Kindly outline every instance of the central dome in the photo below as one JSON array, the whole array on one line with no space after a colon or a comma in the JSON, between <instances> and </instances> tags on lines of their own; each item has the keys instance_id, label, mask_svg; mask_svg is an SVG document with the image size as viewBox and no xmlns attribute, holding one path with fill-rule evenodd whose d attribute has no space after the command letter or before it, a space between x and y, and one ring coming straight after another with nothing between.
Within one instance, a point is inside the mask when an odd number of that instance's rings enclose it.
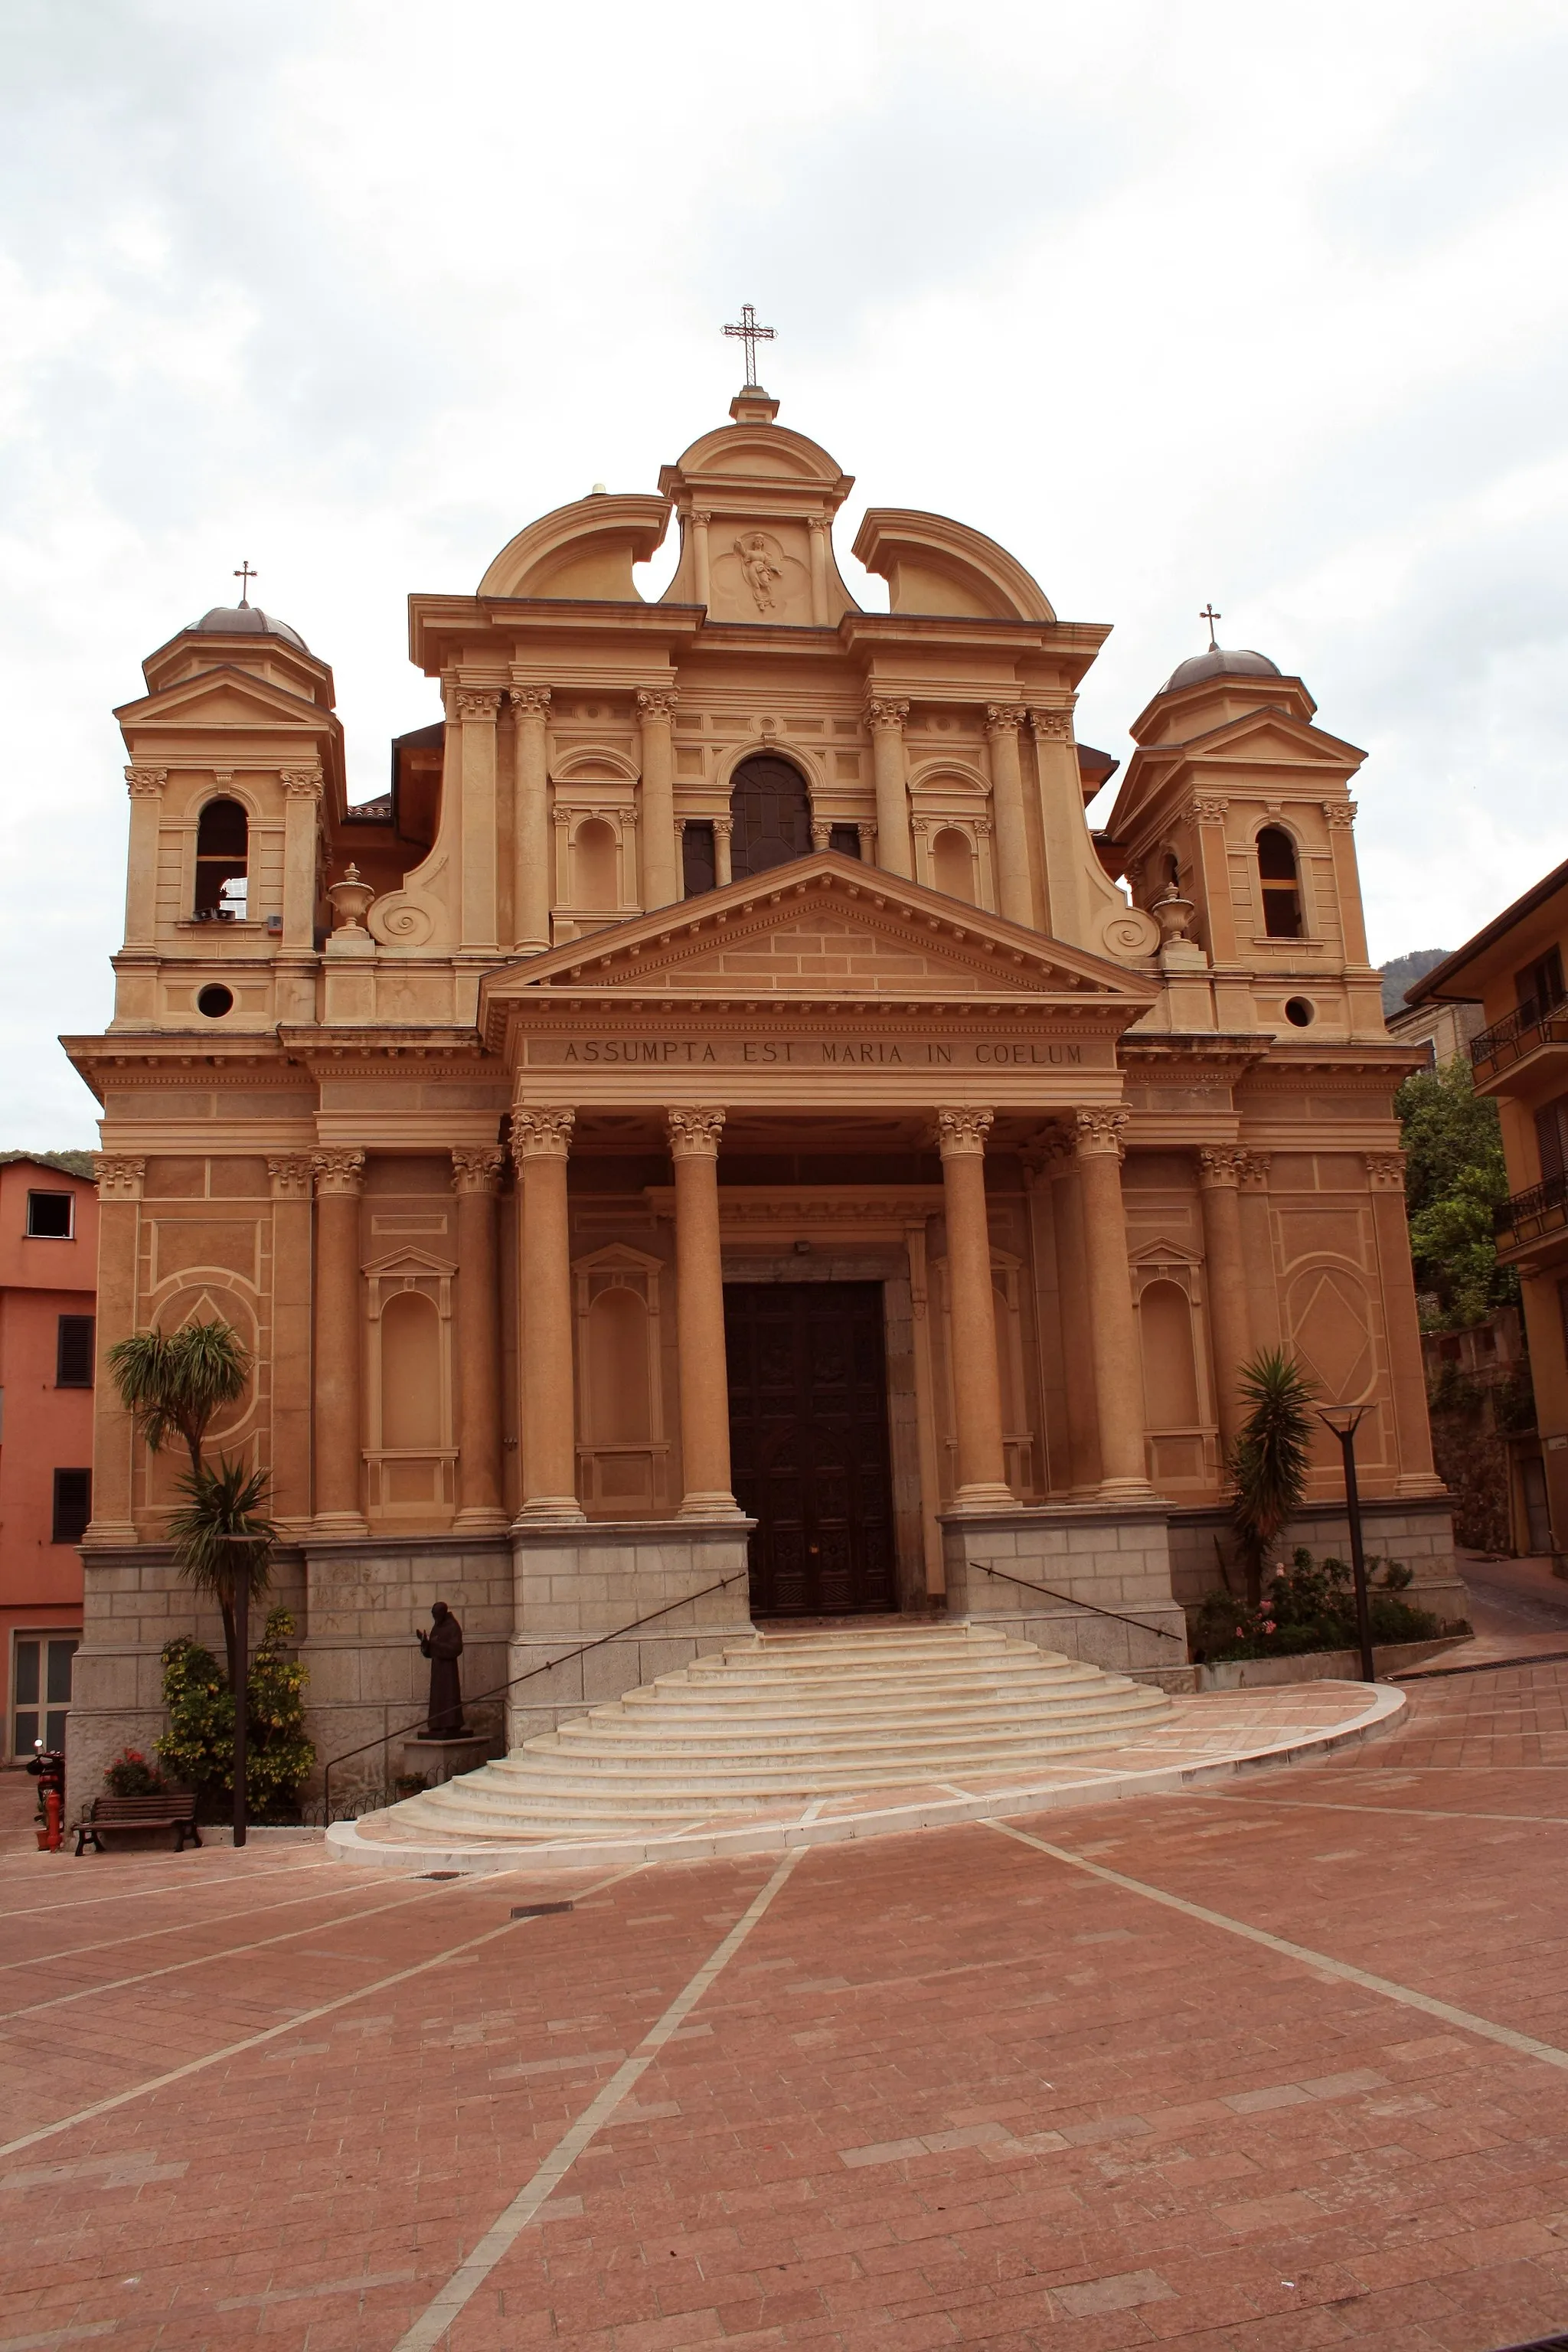
<instances>
[{"instance_id":1,"label":"central dome","mask_svg":"<svg viewBox=\"0 0 1568 2352\"><path fill-rule=\"evenodd\" d=\"M247 604L235 608L214 607L192 625L189 633L245 634L265 635L287 640L303 651L310 651L304 640L290 625Z\"/></svg>"},{"instance_id":2,"label":"central dome","mask_svg":"<svg viewBox=\"0 0 1568 2352\"><path fill-rule=\"evenodd\" d=\"M1214 647L1178 665L1161 691L1169 693L1211 678L1227 676L1282 676L1277 665L1268 657L1253 650Z\"/></svg>"}]
</instances>

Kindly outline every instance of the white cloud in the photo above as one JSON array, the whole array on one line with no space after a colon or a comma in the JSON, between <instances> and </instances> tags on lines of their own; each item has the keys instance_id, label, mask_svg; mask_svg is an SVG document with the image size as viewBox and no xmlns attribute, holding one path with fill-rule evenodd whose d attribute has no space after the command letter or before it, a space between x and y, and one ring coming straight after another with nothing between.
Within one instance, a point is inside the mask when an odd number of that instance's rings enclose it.
<instances>
[{"instance_id":1,"label":"white cloud","mask_svg":"<svg viewBox=\"0 0 1568 2352\"><path fill-rule=\"evenodd\" d=\"M56 1030L101 1025L120 921L125 811L111 706L139 690L141 657L230 588L242 556L260 567L258 593L333 663L357 791L380 788L390 735L436 712L404 652L407 591L467 586L521 523L602 479L636 488L721 415L737 371L717 329L749 296L781 330L765 373L787 415L859 476L841 548L864 501L926 505L963 516L1017 551L1066 615L1116 623L1080 712L1085 737L1125 754L1125 725L1200 634L1196 610L1212 594L1228 643L1256 643L1309 679L1326 726L1368 747L1359 838L1374 953L1459 938L1568 849L1556 749L1568 607L1564 543L1568 37L1556 7L1503 0L1481 16L1451 0L1268 11L1236 5L806 5L770 15L713 5L559 11L489 0L274 0L264 19L186 0L12 0L0 117L0 637L10 741L0 813L0 1033L8 1060L7 1142L89 1140L92 1107L52 1044Z\"/></svg>"}]
</instances>

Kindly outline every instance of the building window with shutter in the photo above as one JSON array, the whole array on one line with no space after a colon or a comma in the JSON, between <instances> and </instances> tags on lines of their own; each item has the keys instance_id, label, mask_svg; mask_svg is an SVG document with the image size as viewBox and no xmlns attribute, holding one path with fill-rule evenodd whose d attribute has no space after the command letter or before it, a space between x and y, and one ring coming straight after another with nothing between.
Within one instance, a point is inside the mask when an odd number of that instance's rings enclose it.
<instances>
[{"instance_id":1,"label":"building window with shutter","mask_svg":"<svg viewBox=\"0 0 1568 2352\"><path fill-rule=\"evenodd\" d=\"M73 1545L79 1543L90 1518L91 1471L87 1468L66 1468L54 1471L52 1544Z\"/></svg>"},{"instance_id":2,"label":"building window with shutter","mask_svg":"<svg viewBox=\"0 0 1568 2352\"><path fill-rule=\"evenodd\" d=\"M95 1317L81 1315L61 1315L57 1321L57 1388L91 1388L93 1384Z\"/></svg>"}]
</instances>

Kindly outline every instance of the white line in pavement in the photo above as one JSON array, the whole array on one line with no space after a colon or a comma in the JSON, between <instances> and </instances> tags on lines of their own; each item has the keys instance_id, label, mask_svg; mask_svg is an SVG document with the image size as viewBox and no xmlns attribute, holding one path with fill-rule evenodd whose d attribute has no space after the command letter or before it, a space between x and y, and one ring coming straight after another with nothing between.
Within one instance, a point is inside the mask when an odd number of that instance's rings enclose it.
<instances>
[{"instance_id":1,"label":"white line in pavement","mask_svg":"<svg viewBox=\"0 0 1568 2352\"><path fill-rule=\"evenodd\" d=\"M395 2352L431 2352L587 2147L759 1923L807 1848L796 1847L786 1853L763 1888L639 2044L571 2126L395 2347Z\"/></svg>"},{"instance_id":2,"label":"white line in pavement","mask_svg":"<svg viewBox=\"0 0 1568 2352\"><path fill-rule=\"evenodd\" d=\"M0 1964L0 1973L13 1972L18 1969L54 1966L107 1949L120 1950L132 1942L179 1935L256 1915L255 1902L234 1913L189 1916L163 1926L110 1938L98 1943L44 1951ZM346 1887L338 1883L344 1874L335 1871L321 1891L289 1898L268 1906L272 1912L309 1903L326 1903L353 1892L384 1892L384 1885L371 1877L362 1888Z\"/></svg>"},{"instance_id":3,"label":"white line in pavement","mask_svg":"<svg viewBox=\"0 0 1568 2352\"><path fill-rule=\"evenodd\" d=\"M1510 1822L1568 1828L1568 1817L1417 1808L1392 1805L1361 1804L1330 1801L1284 1800L1263 1795L1254 1797L1205 1790L1205 1800L1243 1805L1288 1810L1325 1810L1452 1822Z\"/></svg>"},{"instance_id":4,"label":"white line in pavement","mask_svg":"<svg viewBox=\"0 0 1568 2352\"><path fill-rule=\"evenodd\" d=\"M318 1870L331 1867L324 1855L308 1864L278 1865L263 1864L252 1871L233 1871L223 1876L204 1879L195 1874L179 1882L155 1887L132 1886L112 1894L105 1893L20 1910L7 1909L5 1915L5 1922L23 1917L64 1916L104 1903L133 1899L147 1899L167 1894L184 1893L238 1884L253 1884L279 1876L295 1874L305 1869Z\"/></svg>"},{"instance_id":5,"label":"white line in pavement","mask_svg":"<svg viewBox=\"0 0 1568 2352\"><path fill-rule=\"evenodd\" d=\"M330 1931L341 1925L354 1925L388 1911L406 1909L431 1898L428 1894L415 1894L382 1903L369 1909L311 1921L297 1928L237 1947L226 1947L116 1979L97 1982L7 2011L0 2011L0 2022L7 2022L86 1999L138 1985L194 1968L246 1956L287 1941ZM363 1964L374 1966L376 1955L368 1955ZM323 1955L342 1959L346 1955Z\"/></svg>"},{"instance_id":6,"label":"white line in pavement","mask_svg":"<svg viewBox=\"0 0 1568 2352\"><path fill-rule=\"evenodd\" d=\"M54 2136L279 2038L318 2020L417 1977L438 1965L475 1950L528 1923L508 1920L499 1927L442 1950L428 1958L288 2019L44 2126L0 2146L0 2158L17 2153ZM587 1887L574 1900L582 1901L650 1866L637 1862ZM483 1885L487 1893L500 1879L528 1871L525 1864L518 1871L489 1874ZM444 1885L435 1892L449 1894L452 1888Z\"/></svg>"},{"instance_id":7,"label":"white line in pavement","mask_svg":"<svg viewBox=\"0 0 1568 2352\"><path fill-rule=\"evenodd\" d=\"M1032 1847L1066 1864L1131 1893L1372 1991L1567 2072L1568 2051L1347 1963L1092 1862L1001 1821L984 1825Z\"/></svg>"}]
</instances>

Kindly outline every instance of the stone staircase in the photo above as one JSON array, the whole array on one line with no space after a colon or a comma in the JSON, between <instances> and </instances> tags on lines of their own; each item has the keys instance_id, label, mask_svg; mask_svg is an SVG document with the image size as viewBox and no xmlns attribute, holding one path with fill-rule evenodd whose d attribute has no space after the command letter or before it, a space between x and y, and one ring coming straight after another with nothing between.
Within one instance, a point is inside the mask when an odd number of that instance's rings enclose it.
<instances>
[{"instance_id":1,"label":"stone staircase","mask_svg":"<svg viewBox=\"0 0 1568 2352\"><path fill-rule=\"evenodd\" d=\"M890 1626L755 1635L537 1738L483 1769L404 1801L379 1818L383 1834L427 1844L433 1839L578 1840L676 1835L686 1824L868 1790L940 1786L956 1778L1014 1776L1091 1750L1122 1746L1171 1716L1171 1701L1160 1691L975 1625Z\"/></svg>"}]
</instances>

